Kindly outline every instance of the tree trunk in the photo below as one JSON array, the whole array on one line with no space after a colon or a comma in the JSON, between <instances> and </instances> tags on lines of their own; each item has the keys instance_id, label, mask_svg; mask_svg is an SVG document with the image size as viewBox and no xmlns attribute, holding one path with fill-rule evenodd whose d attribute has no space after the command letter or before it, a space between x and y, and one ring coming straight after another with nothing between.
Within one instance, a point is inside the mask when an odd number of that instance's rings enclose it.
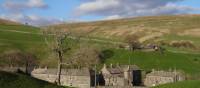
<instances>
[{"instance_id":1,"label":"tree trunk","mask_svg":"<svg viewBox=\"0 0 200 88\"><path fill-rule=\"evenodd\" d=\"M59 58L58 62L58 66L57 79L57 84L60 85L61 85L61 76L62 64L62 52L60 50L58 53Z\"/></svg>"},{"instance_id":2,"label":"tree trunk","mask_svg":"<svg viewBox=\"0 0 200 88\"><path fill-rule=\"evenodd\" d=\"M25 74L28 74L28 65L29 67L28 61L26 61L25 72Z\"/></svg>"}]
</instances>

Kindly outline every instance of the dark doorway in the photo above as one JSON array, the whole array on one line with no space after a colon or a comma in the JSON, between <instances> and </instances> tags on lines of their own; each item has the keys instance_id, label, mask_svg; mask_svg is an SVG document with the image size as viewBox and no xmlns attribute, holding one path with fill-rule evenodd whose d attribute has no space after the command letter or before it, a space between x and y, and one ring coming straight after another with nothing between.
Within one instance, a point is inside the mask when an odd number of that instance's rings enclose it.
<instances>
[{"instance_id":1,"label":"dark doorway","mask_svg":"<svg viewBox=\"0 0 200 88\"><path fill-rule=\"evenodd\" d=\"M133 78L133 83L132 81L133 86L140 86L142 82L142 75L141 70L135 70L132 72Z\"/></svg>"},{"instance_id":2,"label":"dark doorway","mask_svg":"<svg viewBox=\"0 0 200 88\"><path fill-rule=\"evenodd\" d=\"M101 86L105 86L105 82L104 78L102 74L99 74L98 77L98 84Z\"/></svg>"}]
</instances>

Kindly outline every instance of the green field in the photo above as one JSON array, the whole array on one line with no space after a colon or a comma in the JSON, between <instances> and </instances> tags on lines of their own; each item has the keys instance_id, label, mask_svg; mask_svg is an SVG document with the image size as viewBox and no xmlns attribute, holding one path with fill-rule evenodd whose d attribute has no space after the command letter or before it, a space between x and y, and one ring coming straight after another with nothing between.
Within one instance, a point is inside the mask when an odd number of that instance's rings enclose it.
<instances>
[{"instance_id":1,"label":"green field","mask_svg":"<svg viewBox=\"0 0 200 88\"><path fill-rule=\"evenodd\" d=\"M51 84L47 82L33 78L29 76L17 73L15 74L11 73L3 72L0 71L0 88L67 88L69 87L64 87L58 86L54 84Z\"/></svg>"},{"instance_id":2,"label":"green field","mask_svg":"<svg viewBox=\"0 0 200 88\"><path fill-rule=\"evenodd\" d=\"M0 55L7 51L16 51L27 52L32 53L37 55L38 59L46 57L45 56L46 51L44 47L46 46L44 42L44 40L43 36L38 34L40 32L39 28L32 27L28 26L18 25L0 25L0 53L1 53Z\"/></svg>"},{"instance_id":3,"label":"green field","mask_svg":"<svg viewBox=\"0 0 200 88\"><path fill-rule=\"evenodd\" d=\"M200 88L200 84L199 86L200 82L199 80L192 80L190 81L186 81L174 83L162 85L161 86L153 87L154 88Z\"/></svg>"}]
</instances>

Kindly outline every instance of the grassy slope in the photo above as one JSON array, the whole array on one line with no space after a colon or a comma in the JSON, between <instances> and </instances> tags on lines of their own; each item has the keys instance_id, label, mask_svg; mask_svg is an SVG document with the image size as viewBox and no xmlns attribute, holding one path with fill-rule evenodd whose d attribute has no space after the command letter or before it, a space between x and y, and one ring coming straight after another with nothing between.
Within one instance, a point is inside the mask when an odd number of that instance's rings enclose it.
<instances>
[{"instance_id":1,"label":"grassy slope","mask_svg":"<svg viewBox=\"0 0 200 88\"><path fill-rule=\"evenodd\" d=\"M157 38L147 39L146 42L154 42L161 39L166 41L181 40L188 40L193 41L195 45L200 47L200 36L194 36L193 34L185 35L179 35L186 31L196 29L198 30L200 27L199 22L200 24L200 15L180 15L176 16L160 16L144 17L125 19L106 21L93 22L83 23L61 24L59 25L49 26L51 27L59 29L63 29L78 33L87 33L92 37L100 39L103 39L117 41L123 41L123 40L127 35L134 34L140 34L140 38L143 38L147 36L156 35L162 35ZM197 31L199 33L200 35L200 31Z\"/></svg>"},{"instance_id":2,"label":"grassy slope","mask_svg":"<svg viewBox=\"0 0 200 88\"><path fill-rule=\"evenodd\" d=\"M46 52L45 46L46 48L46 46L44 42L44 38L42 37L43 36L36 33L40 33L40 30L37 28L29 26L19 25L0 25L0 53L1 53L0 55L7 51L14 50L19 51L32 53L37 55L38 59L45 58ZM22 33L24 32L31 32L29 33ZM15 32L16 31L18 32Z\"/></svg>"},{"instance_id":3,"label":"grassy slope","mask_svg":"<svg viewBox=\"0 0 200 88\"><path fill-rule=\"evenodd\" d=\"M19 74L14 74L5 72L1 72L0 70L0 87L3 88L66 88L68 87L63 87L57 86L53 84L51 84L47 82L36 79L25 75Z\"/></svg>"},{"instance_id":4,"label":"grassy slope","mask_svg":"<svg viewBox=\"0 0 200 88\"><path fill-rule=\"evenodd\" d=\"M41 35L39 35L34 33L39 33L39 29L37 28L32 27L28 26L18 25L19 26L7 25L0 25L0 45L2 48L1 47L0 51L12 49L18 49L24 51L29 51L29 50L32 46L35 49L40 48L45 45L44 44L43 39ZM14 32L9 30L15 30L19 32ZM29 33L19 33L21 32L31 32Z\"/></svg>"},{"instance_id":5,"label":"grassy slope","mask_svg":"<svg viewBox=\"0 0 200 88\"><path fill-rule=\"evenodd\" d=\"M200 84L199 86L200 82L199 80L194 80L192 81L186 81L175 83L167 84L155 87L152 88L200 88Z\"/></svg>"},{"instance_id":6,"label":"grassy slope","mask_svg":"<svg viewBox=\"0 0 200 88\"><path fill-rule=\"evenodd\" d=\"M28 52L32 52L37 55L41 63L40 64L50 65L51 66L55 66L56 64L56 59L53 57L48 55L47 50L46 51L47 46L44 43L43 36L36 34L40 32L38 29L33 27L27 26L17 25L19 26L5 25L0 25L0 30L15 30L19 31L32 32L33 34L20 33L7 31L0 31L0 52L1 52L12 49L18 49L22 51ZM167 69L176 67L177 69L182 70L191 75L192 75L194 79L196 76L199 76L200 72L199 67L200 69L200 54L191 54L177 53L167 52L163 55L158 54L160 53L148 52L149 53L141 52L137 52L130 57L135 59L131 59L131 64L135 64L139 65L142 69L149 70L153 69L151 68L163 69L167 70ZM178 17L174 16L167 16L163 18L157 17L159 18L151 17L147 17L146 19L142 18L138 18L134 20L126 20L128 19L118 21L106 22L102 23L102 22L91 23L77 24L73 24L74 26L77 25L77 27L83 27L83 28L88 25L98 25L97 29L104 25L105 29L109 26L108 25L119 27L116 25L130 25L128 26L143 24L148 25L152 27L156 25L160 19L174 19ZM113 63L113 64L117 63L124 64L128 64L129 62L129 58L130 52L125 50L116 49L112 49L110 50L114 52L114 55L106 60L106 63ZM101 47L101 49L104 49L108 47L106 44L95 42L90 42L89 41L90 45L94 45L98 47ZM162 21L162 22L159 27L165 27L165 21ZM197 27L200 25L192 24L191 23L190 28ZM176 27L178 31L179 27L181 29L183 25L180 24L180 26ZM170 24L173 25L179 25L177 24ZM153 22L150 25L149 22ZM185 18L183 19L190 20L186 18ZM172 26L168 26L166 27L170 27ZM194 40L198 40L198 37L197 39ZM183 21L186 22L188 21ZM97 30L100 31L102 30Z\"/></svg>"},{"instance_id":7,"label":"grassy slope","mask_svg":"<svg viewBox=\"0 0 200 88\"><path fill-rule=\"evenodd\" d=\"M40 63L40 65L50 65L48 66L52 67L56 66L57 63L55 57L53 56L51 51L44 41L44 37L45 36L41 35L41 30L38 28L29 26L19 25L4 25L0 24L0 56L5 52L12 50L24 52L27 52L32 53L36 55L38 60ZM71 41L70 39L70 44L72 45L76 45ZM2 62L0 62L0 66L1 65Z\"/></svg>"}]
</instances>

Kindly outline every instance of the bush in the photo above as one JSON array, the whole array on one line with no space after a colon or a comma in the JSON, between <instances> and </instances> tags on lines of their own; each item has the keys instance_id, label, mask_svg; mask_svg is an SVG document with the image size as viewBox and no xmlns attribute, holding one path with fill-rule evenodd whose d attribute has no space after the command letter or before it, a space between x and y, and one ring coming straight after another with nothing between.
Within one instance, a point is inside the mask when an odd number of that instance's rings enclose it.
<instances>
[{"instance_id":1,"label":"bush","mask_svg":"<svg viewBox=\"0 0 200 88\"><path fill-rule=\"evenodd\" d=\"M194 42L183 40L179 41L172 41L169 45L174 47L181 48L181 47L186 48L195 48L195 45L192 43Z\"/></svg>"}]
</instances>

